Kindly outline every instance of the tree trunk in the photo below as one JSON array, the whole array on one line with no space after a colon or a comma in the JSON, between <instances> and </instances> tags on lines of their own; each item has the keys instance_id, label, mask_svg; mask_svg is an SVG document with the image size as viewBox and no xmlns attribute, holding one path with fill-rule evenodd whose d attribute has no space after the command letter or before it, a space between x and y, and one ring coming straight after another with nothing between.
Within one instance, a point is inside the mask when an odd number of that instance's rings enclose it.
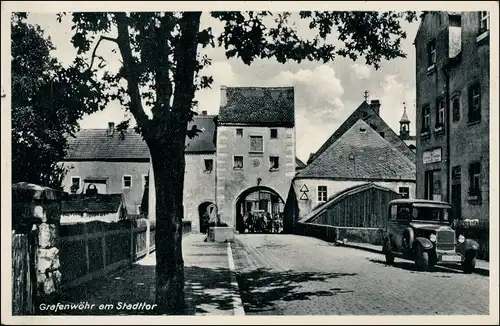
<instances>
[{"instance_id":1,"label":"tree trunk","mask_svg":"<svg viewBox=\"0 0 500 326\"><path fill-rule=\"evenodd\" d=\"M168 141L162 141L150 147L154 174L156 201L156 211L156 232L155 236L156 254L156 302L159 314L178 315L185 314L184 277L184 264L182 252L182 228L183 206L183 187L185 166L184 153L184 146L185 142L183 132L179 132Z\"/></svg>"}]
</instances>

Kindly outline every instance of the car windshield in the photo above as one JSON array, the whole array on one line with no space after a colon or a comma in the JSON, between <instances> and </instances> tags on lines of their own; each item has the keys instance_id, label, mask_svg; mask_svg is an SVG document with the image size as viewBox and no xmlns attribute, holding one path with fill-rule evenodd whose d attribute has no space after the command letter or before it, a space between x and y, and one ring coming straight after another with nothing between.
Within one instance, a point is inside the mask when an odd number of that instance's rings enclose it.
<instances>
[{"instance_id":1,"label":"car windshield","mask_svg":"<svg viewBox=\"0 0 500 326\"><path fill-rule=\"evenodd\" d=\"M413 207L412 218L414 220L419 220L438 221L447 222L449 219L448 209L444 208L432 207Z\"/></svg>"}]
</instances>

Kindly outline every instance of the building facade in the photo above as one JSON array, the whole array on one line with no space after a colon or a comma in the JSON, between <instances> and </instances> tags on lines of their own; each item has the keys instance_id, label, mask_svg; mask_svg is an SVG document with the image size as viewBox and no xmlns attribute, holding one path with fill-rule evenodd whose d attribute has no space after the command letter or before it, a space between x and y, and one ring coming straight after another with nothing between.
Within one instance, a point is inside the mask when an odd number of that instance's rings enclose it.
<instances>
[{"instance_id":1,"label":"building facade","mask_svg":"<svg viewBox=\"0 0 500 326\"><path fill-rule=\"evenodd\" d=\"M274 214L282 213L287 193L296 168L295 141L294 94L293 87L229 87L221 86L221 105L217 123L216 142L217 146L216 179L216 200L217 210L222 222L240 231L244 231L243 219L246 213L255 209L262 209Z\"/></svg>"},{"instance_id":2,"label":"building facade","mask_svg":"<svg viewBox=\"0 0 500 326\"><path fill-rule=\"evenodd\" d=\"M454 206L454 217L468 219L489 219L489 39L489 12L429 12L424 14L415 41L416 52L417 124L417 197L422 198L448 201Z\"/></svg>"},{"instance_id":3,"label":"building facade","mask_svg":"<svg viewBox=\"0 0 500 326\"><path fill-rule=\"evenodd\" d=\"M388 140L381 135L379 131L372 128L369 123L361 118L353 124L332 143L319 154L305 168L298 171L293 181L286 203L286 220L288 224L287 228L298 220L326 202L333 196L350 188L368 183L372 183L391 190L407 198L415 198L415 163ZM406 146L403 140L399 139L400 143Z\"/></svg>"},{"instance_id":4,"label":"building facade","mask_svg":"<svg viewBox=\"0 0 500 326\"><path fill-rule=\"evenodd\" d=\"M150 160L149 149L141 137L132 130L116 131L114 123L110 122L108 129L81 129L75 136L68 139L68 149L65 158L60 164L68 169L62 182L63 190L73 194L84 194L89 189L97 189L98 194L123 194L128 214L140 214L142 200L148 179L148 175L150 167Z\"/></svg>"}]
</instances>

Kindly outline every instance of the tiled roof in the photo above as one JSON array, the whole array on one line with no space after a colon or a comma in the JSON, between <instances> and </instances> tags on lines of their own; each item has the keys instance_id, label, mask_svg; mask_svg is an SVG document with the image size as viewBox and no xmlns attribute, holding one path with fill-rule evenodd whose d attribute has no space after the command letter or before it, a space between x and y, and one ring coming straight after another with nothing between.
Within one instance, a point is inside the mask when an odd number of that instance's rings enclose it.
<instances>
[{"instance_id":1,"label":"tiled roof","mask_svg":"<svg viewBox=\"0 0 500 326\"><path fill-rule=\"evenodd\" d=\"M360 119L362 119L368 123L374 125L379 129L383 129L389 131L385 133L385 138L398 149L401 153L414 162L416 159L415 154L393 130L385 122L375 111L373 111L369 104L363 101L358 107L316 152L311 155L308 160L308 164L313 161L332 144L338 139Z\"/></svg>"},{"instance_id":2,"label":"tiled roof","mask_svg":"<svg viewBox=\"0 0 500 326\"><path fill-rule=\"evenodd\" d=\"M97 194L96 196L76 195L72 195L68 196L67 200L62 202L62 214L81 213L85 212L90 213L114 213L118 212L119 207L122 202L122 194Z\"/></svg>"},{"instance_id":3,"label":"tiled roof","mask_svg":"<svg viewBox=\"0 0 500 326\"><path fill-rule=\"evenodd\" d=\"M296 157L296 169L302 169L306 167L306 164L302 162L299 158Z\"/></svg>"},{"instance_id":4,"label":"tiled roof","mask_svg":"<svg viewBox=\"0 0 500 326\"><path fill-rule=\"evenodd\" d=\"M190 130L194 124L198 130L202 130L194 138L190 139L186 136L186 147L185 152L188 153L215 152L216 150L214 141L215 125L214 118L217 116L213 115L204 115L203 114L193 117L193 121L190 121L188 125L188 130Z\"/></svg>"},{"instance_id":5,"label":"tiled roof","mask_svg":"<svg viewBox=\"0 0 500 326\"><path fill-rule=\"evenodd\" d=\"M361 180L415 180L416 176L416 170L415 163L405 156L389 142L375 131L365 122L360 119L334 143L325 150L303 169L297 173L296 178L317 178Z\"/></svg>"},{"instance_id":6,"label":"tiled roof","mask_svg":"<svg viewBox=\"0 0 500 326\"><path fill-rule=\"evenodd\" d=\"M149 149L142 136L136 133L131 129L125 131L122 138L120 132L115 131L112 136L108 136L108 129L82 129L73 137L68 137L68 149L65 158L66 161L91 160L135 160L148 161L150 157ZM186 153L209 152L215 152L214 140L215 124L213 115L200 115L194 117L187 127L190 128L194 125L203 132L191 139L186 136Z\"/></svg>"},{"instance_id":7,"label":"tiled roof","mask_svg":"<svg viewBox=\"0 0 500 326\"><path fill-rule=\"evenodd\" d=\"M225 87L226 97L226 103L221 103L218 120L219 124L240 124L262 126L274 126L293 127L295 124L294 101L294 87ZM224 87L221 91L224 92Z\"/></svg>"},{"instance_id":8,"label":"tiled roof","mask_svg":"<svg viewBox=\"0 0 500 326\"><path fill-rule=\"evenodd\" d=\"M108 136L108 129L82 129L73 137L68 137L68 148L65 160L69 161L86 160L99 160L103 159L116 160L149 160L150 155L148 146L142 138L142 136L136 133L131 129L124 131L122 138L120 132L115 131L112 136Z\"/></svg>"}]
</instances>

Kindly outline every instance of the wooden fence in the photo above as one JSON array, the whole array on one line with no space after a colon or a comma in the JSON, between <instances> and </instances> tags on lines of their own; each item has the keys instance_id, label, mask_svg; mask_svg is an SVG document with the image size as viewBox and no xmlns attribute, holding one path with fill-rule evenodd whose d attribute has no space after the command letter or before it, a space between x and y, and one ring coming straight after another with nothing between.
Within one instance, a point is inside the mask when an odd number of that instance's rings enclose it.
<instances>
[{"instance_id":1,"label":"wooden fence","mask_svg":"<svg viewBox=\"0 0 500 326\"><path fill-rule=\"evenodd\" d=\"M125 267L147 255L155 250L155 224L145 219L141 219L134 221L122 221L115 223L92 222L72 225L65 225L60 227L59 237L60 259L62 279L61 285L63 290L89 281ZM183 221L183 232L188 234L191 230L190 221Z\"/></svg>"},{"instance_id":2,"label":"wooden fence","mask_svg":"<svg viewBox=\"0 0 500 326\"><path fill-rule=\"evenodd\" d=\"M22 315L33 314L35 311L35 307L34 303L37 283L35 270L36 270L34 254L35 253L33 241L36 241L36 237L33 232L25 233L17 233L13 232L12 237L12 305L12 315Z\"/></svg>"}]
</instances>

